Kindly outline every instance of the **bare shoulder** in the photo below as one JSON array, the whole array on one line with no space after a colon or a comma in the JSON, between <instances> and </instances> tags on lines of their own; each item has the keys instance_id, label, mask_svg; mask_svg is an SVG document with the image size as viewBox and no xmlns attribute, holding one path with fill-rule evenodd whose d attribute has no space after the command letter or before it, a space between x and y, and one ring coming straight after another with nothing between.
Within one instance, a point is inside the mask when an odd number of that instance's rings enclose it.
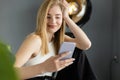
<instances>
[{"instance_id":1,"label":"bare shoulder","mask_svg":"<svg viewBox=\"0 0 120 80\"><path fill-rule=\"evenodd\" d=\"M32 42L33 41L35 43L41 43L41 40L40 36L34 33L29 34L26 38L26 40Z\"/></svg>"},{"instance_id":2,"label":"bare shoulder","mask_svg":"<svg viewBox=\"0 0 120 80\"><path fill-rule=\"evenodd\" d=\"M32 48L36 47L37 48L39 49L41 46L41 40L40 36L33 33L32 33L28 35L25 39L22 44L23 47Z\"/></svg>"},{"instance_id":3,"label":"bare shoulder","mask_svg":"<svg viewBox=\"0 0 120 80\"><path fill-rule=\"evenodd\" d=\"M26 63L31 57L32 55L39 52L41 45L41 39L38 35L31 33L33 34L28 35L23 42L18 50L16 54L16 59L15 66L20 67Z\"/></svg>"}]
</instances>

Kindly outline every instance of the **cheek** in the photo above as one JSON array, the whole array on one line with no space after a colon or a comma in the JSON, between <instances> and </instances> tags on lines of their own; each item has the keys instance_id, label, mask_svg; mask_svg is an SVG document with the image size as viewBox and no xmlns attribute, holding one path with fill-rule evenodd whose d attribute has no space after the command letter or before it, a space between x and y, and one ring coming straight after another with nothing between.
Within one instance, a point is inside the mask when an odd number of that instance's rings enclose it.
<instances>
[{"instance_id":1,"label":"cheek","mask_svg":"<svg viewBox=\"0 0 120 80\"><path fill-rule=\"evenodd\" d=\"M62 20L59 20L58 23L60 27L62 24Z\"/></svg>"}]
</instances>

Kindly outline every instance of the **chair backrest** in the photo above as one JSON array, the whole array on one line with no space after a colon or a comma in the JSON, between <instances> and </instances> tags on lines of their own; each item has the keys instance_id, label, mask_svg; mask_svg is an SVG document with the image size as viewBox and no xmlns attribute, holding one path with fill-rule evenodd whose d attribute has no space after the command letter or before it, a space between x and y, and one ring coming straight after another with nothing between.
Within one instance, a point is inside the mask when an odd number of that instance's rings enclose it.
<instances>
[{"instance_id":1,"label":"chair backrest","mask_svg":"<svg viewBox=\"0 0 120 80\"><path fill-rule=\"evenodd\" d=\"M78 25L81 27L83 27L84 23L85 25L89 20L91 16L92 12L92 5L91 0L86 0L87 2L86 10L84 15L81 20L77 22L77 26Z\"/></svg>"}]
</instances>

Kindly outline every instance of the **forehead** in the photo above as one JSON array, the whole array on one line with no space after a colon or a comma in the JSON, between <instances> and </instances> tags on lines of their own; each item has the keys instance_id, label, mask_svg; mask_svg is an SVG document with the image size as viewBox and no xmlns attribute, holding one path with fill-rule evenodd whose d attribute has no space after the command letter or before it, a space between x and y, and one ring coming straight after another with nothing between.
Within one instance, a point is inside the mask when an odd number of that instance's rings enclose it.
<instances>
[{"instance_id":1,"label":"forehead","mask_svg":"<svg viewBox=\"0 0 120 80\"><path fill-rule=\"evenodd\" d=\"M61 9L59 5L54 5L48 10L48 14L62 14L62 13Z\"/></svg>"}]
</instances>

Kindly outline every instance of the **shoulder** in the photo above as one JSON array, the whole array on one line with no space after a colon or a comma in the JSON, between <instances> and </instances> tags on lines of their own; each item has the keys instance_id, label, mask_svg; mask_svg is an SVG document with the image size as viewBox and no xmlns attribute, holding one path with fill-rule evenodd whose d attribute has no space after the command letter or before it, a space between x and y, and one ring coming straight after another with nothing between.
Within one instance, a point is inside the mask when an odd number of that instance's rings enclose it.
<instances>
[{"instance_id":1,"label":"shoulder","mask_svg":"<svg viewBox=\"0 0 120 80\"><path fill-rule=\"evenodd\" d=\"M35 44L40 45L41 44L41 40L40 36L34 33L29 34L26 38L25 41L26 42L32 44L32 43Z\"/></svg>"},{"instance_id":2,"label":"shoulder","mask_svg":"<svg viewBox=\"0 0 120 80\"><path fill-rule=\"evenodd\" d=\"M40 40L41 40L40 36L34 33L29 34L26 38L27 39Z\"/></svg>"}]
</instances>

